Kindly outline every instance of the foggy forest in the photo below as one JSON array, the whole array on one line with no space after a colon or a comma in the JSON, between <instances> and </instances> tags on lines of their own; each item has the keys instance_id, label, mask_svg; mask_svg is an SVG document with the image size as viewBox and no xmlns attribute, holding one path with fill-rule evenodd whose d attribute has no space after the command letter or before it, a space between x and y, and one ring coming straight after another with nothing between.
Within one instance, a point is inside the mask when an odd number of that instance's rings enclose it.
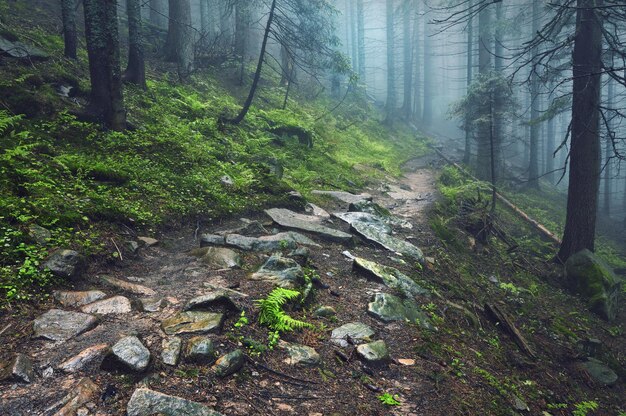
<instances>
[{"instance_id":1,"label":"foggy forest","mask_svg":"<svg viewBox=\"0 0 626 416\"><path fill-rule=\"evenodd\" d=\"M626 416L626 101L626 2L621 0L0 0L0 415L18 415L188 415L463 415Z\"/></svg>"}]
</instances>

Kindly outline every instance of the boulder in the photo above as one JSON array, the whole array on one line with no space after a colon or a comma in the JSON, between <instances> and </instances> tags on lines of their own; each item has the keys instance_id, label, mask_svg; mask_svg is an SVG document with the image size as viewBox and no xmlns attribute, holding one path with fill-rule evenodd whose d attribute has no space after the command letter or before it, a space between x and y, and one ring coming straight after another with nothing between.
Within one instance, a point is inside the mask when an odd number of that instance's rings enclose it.
<instances>
[{"instance_id":1,"label":"boulder","mask_svg":"<svg viewBox=\"0 0 626 416\"><path fill-rule=\"evenodd\" d=\"M347 340L349 337L352 342L359 344L359 343L368 342L375 333L373 329L367 325L359 322L351 322L334 329L331 334L331 342L342 347L347 347L349 344Z\"/></svg>"},{"instance_id":2,"label":"boulder","mask_svg":"<svg viewBox=\"0 0 626 416\"><path fill-rule=\"evenodd\" d=\"M281 342L280 347L286 350L289 357L283 361L289 365L294 365L311 367L319 365L320 361L320 356L316 350L310 347L304 345L284 342Z\"/></svg>"},{"instance_id":3,"label":"boulder","mask_svg":"<svg viewBox=\"0 0 626 416\"><path fill-rule=\"evenodd\" d=\"M74 250L64 249L59 249L52 253L44 263L43 268L51 271L55 276L66 279L77 279L85 267L85 262L84 257Z\"/></svg>"},{"instance_id":4,"label":"boulder","mask_svg":"<svg viewBox=\"0 0 626 416\"><path fill-rule=\"evenodd\" d=\"M186 361L202 363L211 363L215 361L216 355L216 349L212 340L208 338L200 336L196 336L189 339L186 344L184 356Z\"/></svg>"},{"instance_id":5,"label":"boulder","mask_svg":"<svg viewBox=\"0 0 626 416\"><path fill-rule=\"evenodd\" d=\"M14 58L28 61L47 60L50 56L40 49L36 47L16 40L14 41L7 39L4 37L0 36L0 55L5 55Z\"/></svg>"},{"instance_id":6,"label":"boulder","mask_svg":"<svg viewBox=\"0 0 626 416\"><path fill-rule=\"evenodd\" d=\"M161 356L163 363L167 365L174 366L178 364L179 359L182 346L182 339L178 337L170 337L172 338L163 339L162 344L162 349Z\"/></svg>"},{"instance_id":7,"label":"boulder","mask_svg":"<svg viewBox=\"0 0 626 416\"><path fill-rule=\"evenodd\" d=\"M224 319L224 314L218 313L195 311L187 311L178 313L173 316L162 321L161 326L164 332L169 335L175 335L187 333L205 333L218 331L220 329Z\"/></svg>"},{"instance_id":8,"label":"boulder","mask_svg":"<svg viewBox=\"0 0 626 416\"><path fill-rule=\"evenodd\" d=\"M317 235L325 239L339 243L348 244L352 244L352 237L350 234L321 225L319 217L301 214L286 209L276 208L265 210L266 214L271 217L274 222L283 227L296 230L309 232Z\"/></svg>"},{"instance_id":9,"label":"boulder","mask_svg":"<svg viewBox=\"0 0 626 416\"><path fill-rule=\"evenodd\" d=\"M280 254L273 254L258 271L250 276L250 279L270 282L278 286L286 288L291 288L304 285L305 284L304 273L300 265L295 260L285 257Z\"/></svg>"},{"instance_id":10,"label":"boulder","mask_svg":"<svg viewBox=\"0 0 626 416\"><path fill-rule=\"evenodd\" d=\"M384 322L401 321L411 322L417 324L426 329L434 329L429 319L412 298L403 300L396 296L385 293L376 293L368 305L368 313L377 319Z\"/></svg>"},{"instance_id":11,"label":"boulder","mask_svg":"<svg viewBox=\"0 0 626 416\"><path fill-rule=\"evenodd\" d=\"M221 414L202 404L177 397L168 395L145 388L139 388L135 390L128 403L126 411L128 416L143 416L156 414L166 416L221 416Z\"/></svg>"},{"instance_id":12,"label":"boulder","mask_svg":"<svg viewBox=\"0 0 626 416\"><path fill-rule=\"evenodd\" d=\"M603 363L595 359L591 358L582 364L582 366L589 374L592 378L603 385L610 386L616 383L618 379L618 375L610 368Z\"/></svg>"},{"instance_id":13,"label":"boulder","mask_svg":"<svg viewBox=\"0 0 626 416\"><path fill-rule=\"evenodd\" d=\"M621 287L621 283L610 268L603 261L590 251L585 249L571 256L565 263L565 273L572 287L586 299L591 310L599 315L604 319L611 321L616 318L619 305L619 299Z\"/></svg>"},{"instance_id":14,"label":"boulder","mask_svg":"<svg viewBox=\"0 0 626 416\"><path fill-rule=\"evenodd\" d=\"M430 292L419 285L409 277L405 275L398 270L392 267L386 266L361 258L355 257L353 260L353 269L363 274L369 279L382 283L391 288L398 290L406 296L411 297L419 295L424 296L429 296Z\"/></svg>"},{"instance_id":15,"label":"boulder","mask_svg":"<svg viewBox=\"0 0 626 416\"><path fill-rule=\"evenodd\" d=\"M314 316L319 317L329 318L334 316L336 315L336 311L333 307L329 306L320 306L320 307L316 309L313 313Z\"/></svg>"},{"instance_id":16,"label":"boulder","mask_svg":"<svg viewBox=\"0 0 626 416\"><path fill-rule=\"evenodd\" d=\"M149 351L136 336L128 336L121 339L112 347L111 352L112 358L118 363L130 370L140 372L144 371L148 366L151 356Z\"/></svg>"},{"instance_id":17,"label":"boulder","mask_svg":"<svg viewBox=\"0 0 626 416\"><path fill-rule=\"evenodd\" d=\"M356 352L359 358L368 364L373 365L383 364L391 360L390 358L386 344L383 340L378 340L376 341L360 345L356 347Z\"/></svg>"},{"instance_id":18,"label":"boulder","mask_svg":"<svg viewBox=\"0 0 626 416\"><path fill-rule=\"evenodd\" d=\"M55 341L65 341L96 327L98 323L98 319L93 315L82 313L65 311L57 309L52 309L34 320L33 324L34 336L44 338Z\"/></svg>"},{"instance_id":19,"label":"boulder","mask_svg":"<svg viewBox=\"0 0 626 416\"><path fill-rule=\"evenodd\" d=\"M245 357L243 353L239 348L229 353L220 357L212 368L215 373L218 377L225 377L235 373L239 371L243 366L245 362Z\"/></svg>"},{"instance_id":20,"label":"boulder","mask_svg":"<svg viewBox=\"0 0 626 416\"><path fill-rule=\"evenodd\" d=\"M30 383L34 381L34 373L31 359L24 354L18 353L7 363L0 366L0 381L5 380L12 380L25 383Z\"/></svg>"}]
</instances>

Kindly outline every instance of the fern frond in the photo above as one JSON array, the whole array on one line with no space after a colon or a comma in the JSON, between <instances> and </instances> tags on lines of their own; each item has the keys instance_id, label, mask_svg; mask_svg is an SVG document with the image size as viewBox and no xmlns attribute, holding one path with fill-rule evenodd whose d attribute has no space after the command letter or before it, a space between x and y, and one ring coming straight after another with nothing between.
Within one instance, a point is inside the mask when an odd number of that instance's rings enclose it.
<instances>
[{"instance_id":1,"label":"fern frond","mask_svg":"<svg viewBox=\"0 0 626 416\"><path fill-rule=\"evenodd\" d=\"M259 323L267 326L274 330L282 332L289 332L295 330L312 327L310 323L305 322L295 319L290 316L283 310L283 306L289 301L297 299L301 295L298 291L282 288L276 288L264 299L257 300L256 303L260 308Z\"/></svg>"}]
</instances>

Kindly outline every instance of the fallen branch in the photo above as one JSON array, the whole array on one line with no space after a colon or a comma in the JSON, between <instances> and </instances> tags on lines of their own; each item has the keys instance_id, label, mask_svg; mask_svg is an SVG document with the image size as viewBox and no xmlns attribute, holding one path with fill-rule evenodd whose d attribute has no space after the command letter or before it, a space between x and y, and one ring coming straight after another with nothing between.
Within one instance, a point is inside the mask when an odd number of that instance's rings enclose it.
<instances>
[{"instance_id":1,"label":"fallen branch","mask_svg":"<svg viewBox=\"0 0 626 416\"><path fill-rule=\"evenodd\" d=\"M302 384L318 384L317 382L303 379L295 377L289 375L273 369L258 362L253 360L249 357L247 357L248 361L255 366L267 371L271 373L285 378Z\"/></svg>"},{"instance_id":2,"label":"fallen branch","mask_svg":"<svg viewBox=\"0 0 626 416\"><path fill-rule=\"evenodd\" d=\"M522 351L531 358L536 359L536 355L520 332L515 326L507 314L497 306L487 303L485 305L485 311L490 318L500 324L501 328L511 336L512 336L515 342Z\"/></svg>"}]
</instances>

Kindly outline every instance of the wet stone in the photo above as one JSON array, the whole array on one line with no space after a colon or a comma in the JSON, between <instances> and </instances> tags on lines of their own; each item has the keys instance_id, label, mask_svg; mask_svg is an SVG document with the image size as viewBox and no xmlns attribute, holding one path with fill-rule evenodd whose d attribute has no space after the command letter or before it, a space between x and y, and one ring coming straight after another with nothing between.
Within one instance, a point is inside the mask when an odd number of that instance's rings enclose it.
<instances>
[{"instance_id":1,"label":"wet stone","mask_svg":"<svg viewBox=\"0 0 626 416\"><path fill-rule=\"evenodd\" d=\"M302 286L305 282L304 273L300 265L294 260L283 256L279 254L275 254L269 258L266 262L256 273L252 274L250 278L253 280L258 280L270 282L278 286L286 288L292 288L298 286Z\"/></svg>"},{"instance_id":2,"label":"wet stone","mask_svg":"<svg viewBox=\"0 0 626 416\"><path fill-rule=\"evenodd\" d=\"M235 295L231 292L224 290L216 290L207 294L196 297L187 302L183 309L186 311L193 310L211 309L213 308L231 311L241 311L240 306L232 299Z\"/></svg>"},{"instance_id":3,"label":"wet stone","mask_svg":"<svg viewBox=\"0 0 626 416\"><path fill-rule=\"evenodd\" d=\"M108 314L124 314L132 311L131 303L129 299L123 296L115 296L110 298L97 301L84 306L81 309L82 312L87 313L99 314L103 315Z\"/></svg>"},{"instance_id":4,"label":"wet stone","mask_svg":"<svg viewBox=\"0 0 626 416\"><path fill-rule=\"evenodd\" d=\"M420 295L425 296L429 296L430 292L419 285L409 277L405 275L398 270L392 267L386 266L361 258L353 258L353 268L362 273L368 278L384 284L387 286L398 290L407 296L415 296Z\"/></svg>"},{"instance_id":5,"label":"wet stone","mask_svg":"<svg viewBox=\"0 0 626 416\"><path fill-rule=\"evenodd\" d=\"M182 342L181 338L177 337L173 337L162 340L162 348L161 357L164 364L168 365L173 366L177 365L179 360L180 354L182 347Z\"/></svg>"},{"instance_id":6,"label":"wet stone","mask_svg":"<svg viewBox=\"0 0 626 416\"><path fill-rule=\"evenodd\" d=\"M610 386L616 383L618 379L618 375L610 368L603 363L595 359L591 358L582 364L582 366L589 374L593 379L599 383Z\"/></svg>"},{"instance_id":7,"label":"wet stone","mask_svg":"<svg viewBox=\"0 0 626 416\"><path fill-rule=\"evenodd\" d=\"M146 369L150 360L150 352L136 336L128 336L119 340L111 349L111 354L118 363L131 370L140 372Z\"/></svg>"},{"instance_id":8,"label":"wet stone","mask_svg":"<svg viewBox=\"0 0 626 416\"><path fill-rule=\"evenodd\" d=\"M77 307L85 305L102 299L107 296L104 292L97 290L90 291L55 291L53 294L54 298L62 305L68 307Z\"/></svg>"},{"instance_id":9,"label":"wet stone","mask_svg":"<svg viewBox=\"0 0 626 416\"><path fill-rule=\"evenodd\" d=\"M156 292L149 288L136 283L133 283L115 278L110 276L102 276L102 281L107 284L123 291L134 294L144 296L155 296Z\"/></svg>"},{"instance_id":10,"label":"wet stone","mask_svg":"<svg viewBox=\"0 0 626 416\"><path fill-rule=\"evenodd\" d=\"M274 222L283 227L313 233L328 240L340 243L348 244L352 244L352 237L350 234L321 225L318 217L296 213L287 209L273 208L264 212L271 217Z\"/></svg>"},{"instance_id":11,"label":"wet stone","mask_svg":"<svg viewBox=\"0 0 626 416\"><path fill-rule=\"evenodd\" d=\"M109 352L109 346L106 344L98 344L85 349L78 354L61 363L58 368L62 371L68 373L73 373L84 370L86 368L97 361L103 359L105 355Z\"/></svg>"},{"instance_id":12,"label":"wet stone","mask_svg":"<svg viewBox=\"0 0 626 416\"><path fill-rule=\"evenodd\" d=\"M408 242L382 232L378 228L370 226L368 223L360 222L356 222L351 225L351 230L365 239L393 252L398 253L420 263L424 263L424 257L422 251L412 244Z\"/></svg>"},{"instance_id":13,"label":"wet stone","mask_svg":"<svg viewBox=\"0 0 626 416\"><path fill-rule=\"evenodd\" d=\"M185 349L185 360L189 362L212 363L216 357L216 349L212 340L206 337L196 336L198 337L193 337L188 340Z\"/></svg>"},{"instance_id":14,"label":"wet stone","mask_svg":"<svg viewBox=\"0 0 626 416\"><path fill-rule=\"evenodd\" d=\"M316 350L308 346L283 342L281 344L281 348L285 349L288 355L287 359L284 360L285 363L289 365L312 366L317 366L320 362L320 357Z\"/></svg>"},{"instance_id":15,"label":"wet stone","mask_svg":"<svg viewBox=\"0 0 626 416\"><path fill-rule=\"evenodd\" d=\"M388 362L390 359L389 353L385 342L381 340L379 340L372 342L368 343L357 346L356 352L360 359L369 364L375 365L376 364L382 364Z\"/></svg>"},{"instance_id":16,"label":"wet stone","mask_svg":"<svg viewBox=\"0 0 626 416\"><path fill-rule=\"evenodd\" d=\"M347 340L349 338L356 344L369 341L370 339L375 333L373 329L367 325L359 322L351 322L334 329L331 334L331 342L342 347L347 347L349 344Z\"/></svg>"},{"instance_id":17,"label":"wet stone","mask_svg":"<svg viewBox=\"0 0 626 416\"><path fill-rule=\"evenodd\" d=\"M332 214L337 218L351 225L358 223L362 223L370 227L375 228L378 232L382 234L391 235L392 231L391 227L381 219L373 214L362 212L341 212Z\"/></svg>"},{"instance_id":18,"label":"wet stone","mask_svg":"<svg viewBox=\"0 0 626 416\"><path fill-rule=\"evenodd\" d=\"M64 249L60 249L50 255L43 265L43 269L49 269L53 275L66 279L73 279L78 278L85 265L85 260L79 253L73 250Z\"/></svg>"},{"instance_id":19,"label":"wet stone","mask_svg":"<svg viewBox=\"0 0 626 416\"><path fill-rule=\"evenodd\" d=\"M205 333L218 331L221 327L224 317L223 313L218 313L195 311L187 311L178 313L171 317L164 320L161 325L164 332L169 335L175 335L187 333Z\"/></svg>"},{"instance_id":20,"label":"wet stone","mask_svg":"<svg viewBox=\"0 0 626 416\"><path fill-rule=\"evenodd\" d=\"M24 354L18 353L7 363L0 368L0 381L5 380L12 380L25 383L30 383L34 381L34 373L31 359Z\"/></svg>"},{"instance_id":21,"label":"wet stone","mask_svg":"<svg viewBox=\"0 0 626 416\"><path fill-rule=\"evenodd\" d=\"M54 341L65 341L83 333L97 326L98 320L95 316L83 313L65 311L57 309L52 309L34 320L33 324L34 336L48 339Z\"/></svg>"},{"instance_id":22,"label":"wet stone","mask_svg":"<svg viewBox=\"0 0 626 416\"><path fill-rule=\"evenodd\" d=\"M143 416L157 414L165 416L178 416L182 415L189 416L221 416L221 414L202 404L177 397L168 395L152 390L145 388L139 388L135 390L128 403L126 411L128 416Z\"/></svg>"},{"instance_id":23,"label":"wet stone","mask_svg":"<svg viewBox=\"0 0 626 416\"><path fill-rule=\"evenodd\" d=\"M400 299L399 297L385 293L376 293L368 305L368 313L377 319L384 322L401 321L406 321L415 323L426 329L434 329L429 319L419 307L416 302L411 299Z\"/></svg>"},{"instance_id":24,"label":"wet stone","mask_svg":"<svg viewBox=\"0 0 626 416\"><path fill-rule=\"evenodd\" d=\"M212 368L218 377L225 377L235 373L239 371L243 366L245 362L245 358L243 352L238 349L220 357Z\"/></svg>"}]
</instances>

